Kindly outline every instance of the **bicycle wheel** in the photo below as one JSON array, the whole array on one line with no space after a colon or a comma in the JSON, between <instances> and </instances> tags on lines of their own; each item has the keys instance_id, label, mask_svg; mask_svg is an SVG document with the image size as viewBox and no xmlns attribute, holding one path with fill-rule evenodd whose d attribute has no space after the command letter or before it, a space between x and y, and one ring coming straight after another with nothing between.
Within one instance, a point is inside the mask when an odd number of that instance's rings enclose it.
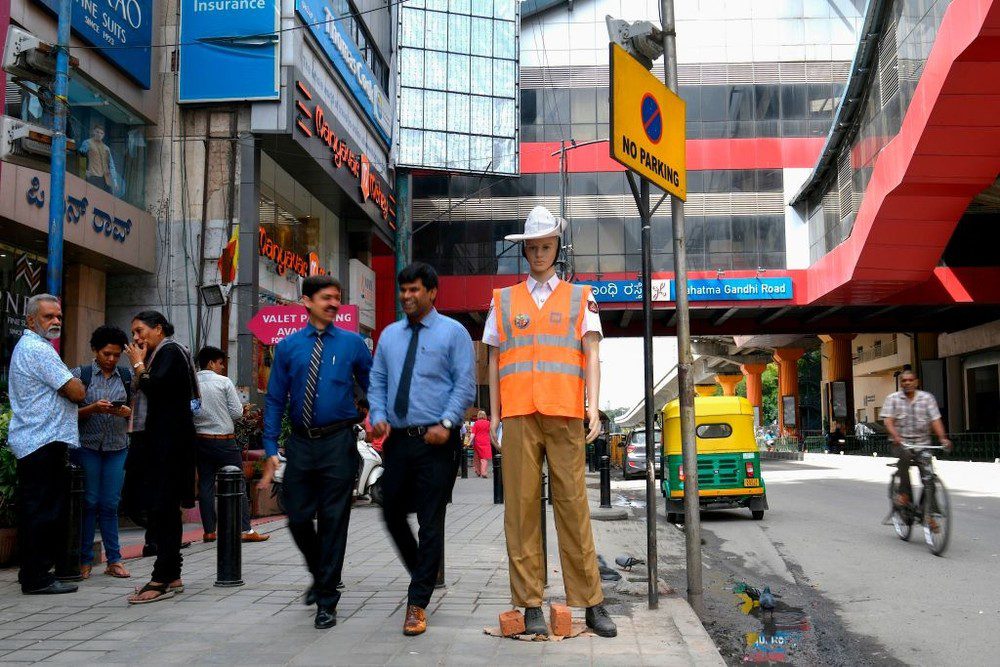
<instances>
[{"instance_id":1,"label":"bicycle wheel","mask_svg":"<svg viewBox=\"0 0 1000 667\"><path fill-rule=\"evenodd\" d=\"M924 509L924 531L925 541L929 549L934 555L941 556L948 546L951 528L950 500L943 482L935 474L933 494L929 494L925 492L923 501ZM931 518L933 518L936 530L931 527Z\"/></svg>"},{"instance_id":2,"label":"bicycle wheel","mask_svg":"<svg viewBox=\"0 0 1000 667\"><path fill-rule=\"evenodd\" d=\"M899 492L900 479L898 471L891 475L889 490L889 495L891 510L890 518L895 531L899 538L905 541L909 539L912 529L912 517L909 512L902 510L896 506L895 499Z\"/></svg>"}]
</instances>

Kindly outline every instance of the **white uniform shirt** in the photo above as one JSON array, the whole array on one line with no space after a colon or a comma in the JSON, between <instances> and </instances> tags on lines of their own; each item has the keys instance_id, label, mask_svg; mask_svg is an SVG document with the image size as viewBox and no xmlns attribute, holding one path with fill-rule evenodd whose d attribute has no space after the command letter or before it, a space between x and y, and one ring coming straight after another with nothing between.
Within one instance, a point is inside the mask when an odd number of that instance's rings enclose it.
<instances>
[{"instance_id":1,"label":"white uniform shirt","mask_svg":"<svg viewBox=\"0 0 1000 667\"><path fill-rule=\"evenodd\" d=\"M547 281L542 283L529 276L527 280L527 285L530 295L540 309L555 290L561 280L558 276L554 275ZM588 301L595 304L593 308L588 307L584 312L580 333L581 337L590 332L596 332L599 338L603 338L601 323L595 300L591 291ZM499 347L500 339L494 309L491 301L491 307L485 324L482 342L493 347Z\"/></svg>"}]
</instances>

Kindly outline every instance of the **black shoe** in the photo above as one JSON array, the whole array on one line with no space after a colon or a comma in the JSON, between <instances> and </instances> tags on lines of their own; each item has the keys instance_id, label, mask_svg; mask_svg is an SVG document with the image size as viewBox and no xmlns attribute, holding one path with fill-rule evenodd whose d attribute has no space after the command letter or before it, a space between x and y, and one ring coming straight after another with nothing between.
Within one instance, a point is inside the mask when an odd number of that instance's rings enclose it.
<instances>
[{"instance_id":1,"label":"black shoe","mask_svg":"<svg viewBox=\"0 0 1000 667\"><path fill-rule=\"evenodd\" d=\"M341 590L345 589L345 585L342 580L337 584L336 588L337 590Z\"/></svg>"},{"instance_id":2,"label":"black shoe","mask_svg":"<svg viewBox=\"0 0 1000 667\"><path fill-rule=\"evenodd\" d=\"M549 632L541 607L534 607L532 608L525 608L524 619L525 617L525 634L548 636Z\"/></svg>"},{"instance_id":3,"label":"black shoe","mask_svg":"<svg viewBox=\"0 0 1000 667\"><path fill-rule=\"evenodd\" d=\"M586 625L599 636L604 637L615 637L617 634L617 629L609 614L603 605L595 605L586 609Z\"/></svg>"},{"instance_id":4,"label":"black shoe","mask_svg":"<svg viewBox=\"0 0 1000 667\"><path fill-rule=\"evenodd\" d=\"M314 627L318 629L327 629L336 625L336 614L335 609L320 607L317 611L314 624Z\"/></svg>"},{"instance_id":5,"label":"black shoe","mask_svg":"<svg viewBox=\"0 0 1000 667\"><path fill-rule=\"evenodd\" d=\"M309 606L317 603L318 595L316 591L314 586L310 586L306 591L303 600L305 605Z\"/></svg>"},{"instance_id":6,"label":"black shoe","mask_svg":"<svg viewBox=\"0 0 1000 667\"><path fill-rule=\"evenodd\" d=\"M52 583L44 587L32 590L23 590L22 592L27 595L44 595L63 594L76 592L78 590L78 586L74 584L69 584L59 581L53 581Z\"/></svg>"}]
</instances>

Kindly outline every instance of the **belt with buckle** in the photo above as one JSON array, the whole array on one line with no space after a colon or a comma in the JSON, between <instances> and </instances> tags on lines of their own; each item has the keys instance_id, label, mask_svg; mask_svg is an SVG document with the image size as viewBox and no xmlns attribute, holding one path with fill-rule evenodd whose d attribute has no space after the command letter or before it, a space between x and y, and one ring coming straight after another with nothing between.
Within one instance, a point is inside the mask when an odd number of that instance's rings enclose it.
<instances>
[{"instance_id":1,"label":"belt with buckle","mask_svg":"<svg viewBox=\"0 0 1000 667\"><path fill-rule=\"evenodd\" d=\"M293 433L301 437L309 439L317 439L327 437L337 433L353 425L354 420L348 419L339 421L320 427L306 428L295 424L292 429Z\"/></svg>"},{"instance_id":2,"label":"belt with buckle","mask_svg":"<svg viewBox=\"0 0 1000 667\"><path fill-rule=\"evenodd\" d=\"M430 428L439 425L435 423L436 424L421 425L402 427L400 430L404 431L409 437L420 437L426 434Z\"/></svg>"},{"instance_id":3,"label":"belt with buckle","mask_svg":"<svg viewBox=\"0 0 1000 667\"><path fill-rule=\"evenodd\" d=\"M235 439L235 434L205 434L197 433L195 437L199 439L214 440L226 440Z\"/></svg>"}]
</instances>

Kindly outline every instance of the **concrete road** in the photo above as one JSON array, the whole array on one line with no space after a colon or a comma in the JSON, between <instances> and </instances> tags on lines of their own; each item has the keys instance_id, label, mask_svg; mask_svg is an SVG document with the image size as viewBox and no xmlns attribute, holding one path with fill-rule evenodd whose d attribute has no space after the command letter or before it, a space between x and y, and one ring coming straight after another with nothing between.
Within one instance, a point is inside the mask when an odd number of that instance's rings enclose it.
<instances>
[{"instance_id":1,"label":"concrete road","mask_svg":"<svg viewBox=\"0 0 1000 667\"><path fill-rule=\"evenodd\" d=\"M945 557L934 557L924 545L922 532L915 527L909 543L899 540L890 526L881 524L888 511L887 488L889 459L826 455L807 455L805 462L769 461L763 465L770 509L763 521L752 521L748 510L702 513L706 542L706 592L722 595L721 585L742 575L781 590L813 616L814 631L835 635L823 638L810 654L822 660L834 641L856 644L855 654L868 655L873 664L898 661L920 665L996 665L1000 651L1000 464L939 462L937 468L951 495L954 533ZM624 496L636 498L641 482L618 483ZM739 563L725 575L717 572L734 561Z\"/></svg>"}]
</instances>

